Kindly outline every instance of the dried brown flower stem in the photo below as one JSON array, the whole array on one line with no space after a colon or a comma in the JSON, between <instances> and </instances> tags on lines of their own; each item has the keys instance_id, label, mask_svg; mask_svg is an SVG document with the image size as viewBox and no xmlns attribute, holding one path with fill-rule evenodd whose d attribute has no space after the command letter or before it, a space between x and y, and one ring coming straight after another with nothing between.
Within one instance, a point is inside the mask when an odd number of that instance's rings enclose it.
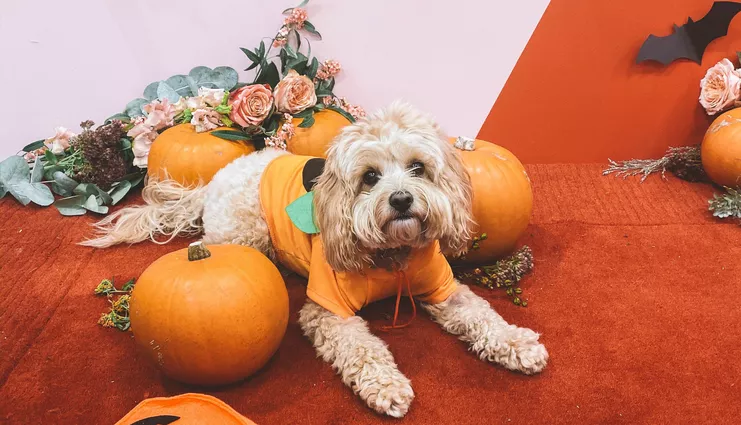
<instances>
[{"instance_id":1,"label":"dried brown flower stem","mask_svg":"<svg viewBox=\"0 0 741 425\"><path fill-rule=\"evenodd\" d=\"M613 173L624 178L631 176L642 175L641 183L650 175L660 171L663 179L667 170L673 173L678 177L690 181L700 181L706 178L704 170L702 166L700 154L700 145L680 147L670 147L662 158L645 160L635 159L624 161L618 161L608 160L610 165L602 174L607 175Z\"/></svg>"},{"instance_id":2,"label":"dried brown flower stem","mask_svg":"<svg viewBox=\"0 0 741 425\"><path fill-rule=\"evenodd\" d=\"M506 293L512 300L514 304L526 307L528 304L527 300L522 299L522 290L518 285L523 276L530 272L533 267L533 258L531 249L527 246L524 246L510 256L500 260L491 265L484 266L471 270L456 272L456 277L460 280L467 281L471 281L481 286L487 287L491 289L504 289Z\"/></svg>"}]
</instances>

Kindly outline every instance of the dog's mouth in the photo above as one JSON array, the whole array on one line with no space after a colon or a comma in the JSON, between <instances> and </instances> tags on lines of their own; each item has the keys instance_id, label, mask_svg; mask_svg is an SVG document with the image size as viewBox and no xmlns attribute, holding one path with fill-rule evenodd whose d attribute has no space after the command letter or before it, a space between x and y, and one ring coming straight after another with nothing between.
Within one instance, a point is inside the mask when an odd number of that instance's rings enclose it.
<instances>
[{"instance_id":1,"label":"dog's mouth","mask_svg":"<svg viewBox=\"0 0 741 425\"><path fill-rule=\"evenodd\" d=\"M398 215L391 220L393 222L402 222L408 220L412 220L417 219L417 217L409 213L404 213Z\"/></svg>"}]
</instances>

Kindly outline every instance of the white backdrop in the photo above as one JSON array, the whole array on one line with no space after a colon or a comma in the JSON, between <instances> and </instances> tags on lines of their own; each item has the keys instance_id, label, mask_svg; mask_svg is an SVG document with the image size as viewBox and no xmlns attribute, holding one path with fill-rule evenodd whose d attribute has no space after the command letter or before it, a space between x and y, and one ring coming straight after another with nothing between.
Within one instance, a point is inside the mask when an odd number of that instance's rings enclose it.
<instances>
[{"instance_id":1,"label":"white backdrop","mask_svg":"<svg viewBox=\"0 0 741 425\"><path fill-rule=\"evenodd\" d=\"M51 136L55 126L65 126L77 132L79 123L88 118L100 123L106 117L122 110L127 102L139 96L147 84L200 66L234 66L245 80L249 74L242 71L249 63L238 47L257 47L261 37L273 36L282 23L281 10L298 5L299 0L262 1L254 0L63 0L2 0L0 15L0 78L3 96L0 106L0 159L12 154L29 142ZM338 59L343 67L334 92L371 111L401 97L434 114L450 135L476 135L549 1L459 0L453 2L413 0L313 0L308 4L309 19L324 36L324 41L312 41L312 52L320 59Z\"/></svg>"}]
</instances>

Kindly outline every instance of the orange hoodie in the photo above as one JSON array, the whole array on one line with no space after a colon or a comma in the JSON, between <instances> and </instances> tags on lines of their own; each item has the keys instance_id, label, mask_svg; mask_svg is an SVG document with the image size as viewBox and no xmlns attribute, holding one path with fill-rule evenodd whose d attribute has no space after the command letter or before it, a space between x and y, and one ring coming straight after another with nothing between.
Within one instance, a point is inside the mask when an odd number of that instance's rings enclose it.
<instances>
[{"instance_id":1,"label":"orange hoodie","mask_svg":"<svg viewBox=\"0 0 741 425\"><path fill-rule=\"evenodd\" d=\"M285 208L294 201L307 193L303 183L303 168L312 157L286 155L273 160L266 168L260 183L260 199L263 213L268 225L271 239L278 259L282 264L298 274L308 278L307 294L310 299L328 310L344 318L352 316L363 307L372 302L396 295L399 287L399 275L384 269L365 268L362 272L335 272L325 260L321 240L318 234L307 234L295 227ZM405 273L410 285L412 295L425 302L438 303L447 299L457 288L451 269L437 242L411 252Z\"/></svg>"}]
</instances>

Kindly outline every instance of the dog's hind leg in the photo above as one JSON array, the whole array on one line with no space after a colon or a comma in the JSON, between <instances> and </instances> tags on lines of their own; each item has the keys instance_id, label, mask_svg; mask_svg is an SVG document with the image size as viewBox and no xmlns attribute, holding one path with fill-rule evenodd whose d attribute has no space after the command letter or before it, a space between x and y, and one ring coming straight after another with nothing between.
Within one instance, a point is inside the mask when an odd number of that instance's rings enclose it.
<instances>
[{"instance_id":1,"label":"dog's hind leg","mask_svg":"<svg viewBox=\"0 0 741 425\"><path fill-rule=\"evenodd\" d=\"M548 358L548 353L543 344L539 343L539 335L532 330L509 324L493 310L487 301L476 295L466 285L458 284L458 290L444 302L437 304L423 304L424 308L431 314L432 318L448 332L457 336L471 345L471 349L483 360L499 364L510 370L515 370L527 374L539 373L546 365Z\"/></svg>"},{"instance_id":2,"label":"dog's hind leg","mask_svg":"<svg viewBox=\"0 0 741 425\"><path fill-rule=\"evenodd\" d=\"M314 345L318 354L339 373L344 383L363 399L369 407L380 413L395 417L403 417L407 412L414 396L410 381L399 371L391 353L385 343L370 332L366 323L362 318L355 316L345 319L330 312L309 300L301 310L299 316L299 322L304 333Z\"/></svg>"}]
</instances>

